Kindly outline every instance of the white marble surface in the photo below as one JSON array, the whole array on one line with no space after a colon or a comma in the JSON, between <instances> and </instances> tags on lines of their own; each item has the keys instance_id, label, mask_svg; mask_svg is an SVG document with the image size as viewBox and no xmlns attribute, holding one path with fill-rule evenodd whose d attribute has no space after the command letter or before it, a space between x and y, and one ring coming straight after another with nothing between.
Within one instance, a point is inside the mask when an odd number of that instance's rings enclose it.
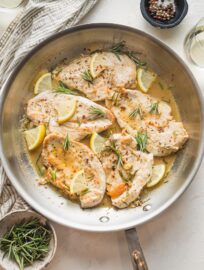
<instances>
[{"instance_id":1,"label":"white marble surface","mask_svg":"<svg viewBox=\"0 0 204 270\"><path fill-rule=\"evenodd\" d=\"M203 163L193 183L184 195L169 209L164 213L152 221L139 227L138 232L141 242L150 270L204 270L204 183L203 179L204 173L204 165ZM106 234L81 232L63 227L55 224L58 237L58 251L52 263L47 269L50 270L63 270L67 269L84 270L127 270L132 269L129 257L127 245L123 232L111 233ZM204 0L188 0L189 4L189 11L187 16L179 27L169 30L163 30L155 29L146 22L141 15L139 7L140 0L100 0L96 7L86 16L81 23L106 22L118 23L138 28L155 36L164 42L172 48L186 61L183 49L183 42L186 35L190 29L204 14ZM7 13L0 9L0 32L2 32L16 14L16 11L11 11ZM187 62L198 82L201 88L204 92L204 70L196 67Z\"/></svg>"}]
</instances>

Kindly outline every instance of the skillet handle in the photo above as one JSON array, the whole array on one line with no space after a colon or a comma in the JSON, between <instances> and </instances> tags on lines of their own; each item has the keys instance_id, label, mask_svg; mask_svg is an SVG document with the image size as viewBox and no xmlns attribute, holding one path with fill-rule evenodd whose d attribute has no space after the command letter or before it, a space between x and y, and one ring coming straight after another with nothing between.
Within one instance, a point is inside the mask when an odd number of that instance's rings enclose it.
<instances>
[{"instance_id":1,"label":"skillet handle","mask_svg":"<svg viewBox=\"0 0 204 270\"><path fill-rule=\"evenodd\" d=\"M148 270L148 267L142 250L137 233L136 228L132 228L125 231L126 238L128 243L128 247L129 249L134 270Z\"/></svg>"}]
</instances>

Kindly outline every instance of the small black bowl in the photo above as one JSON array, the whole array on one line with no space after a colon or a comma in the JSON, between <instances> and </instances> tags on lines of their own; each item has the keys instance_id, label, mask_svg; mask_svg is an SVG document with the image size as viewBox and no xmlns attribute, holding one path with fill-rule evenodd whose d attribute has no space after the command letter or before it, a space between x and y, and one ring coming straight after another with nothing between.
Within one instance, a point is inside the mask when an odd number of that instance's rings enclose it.
<instances>
[{"instance_id":1,"label":"small black bowl","mask_svg":"<svg viewBox=\"0 0 204 270\"><path fill-rule=\"evenodd\" d=\"M141 0L140 6L143 17L153 26L164 29L167 28L171 28L176 26L183 20L186 15L188 11L188 4L186 0L176 0L176 12L175 16L171 19L167 21L161 21L157 19L154 19L151 15L148 8L149 6L149 0Z\"/></svg>"}]
</instances>

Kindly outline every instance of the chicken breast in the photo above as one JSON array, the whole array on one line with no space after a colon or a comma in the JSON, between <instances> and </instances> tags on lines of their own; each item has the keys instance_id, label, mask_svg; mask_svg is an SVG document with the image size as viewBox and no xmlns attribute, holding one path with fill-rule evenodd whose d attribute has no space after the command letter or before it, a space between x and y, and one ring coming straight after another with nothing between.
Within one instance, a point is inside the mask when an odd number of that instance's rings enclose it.
<instances>
[{"instance_id":1,"label":"chicken breast","mask_svg":"<svg viewBox=\"0 0 204 270\"><path fill-rule=\"evenodd\" d=\"M114 54L110 52L102 52L103 60L106 64L103 71L99 75L98 77L94 79L92 83L91 83L83 79L84 74L90 70L91 59L92 55L85 55L80 57L76 59L68 65L61 67L59 73L57 69L53 72L55 80L63 82L66 86L72 89L77 89L84 93L86 97L94 101L98 101L103 100L107 97L107 91L108 89L120 87L133 88L135 87L136 79L136 65L128 56L124 55L120 55L119 58Z\"/></svg>"},{"instance_id":2,"label":"chicken breast","mask_svg":"<svg viewBox=\"0 0 204 270\"><path fill-rule=\"evenodd\" d=\"M181 122L176 122L173 118L171 112L171 107L167 103L152 97L148 95L143 94L139 91L135 90L131 90L121 89L119 93L114 93L110 92L109 98L106 102L106 104L111 110L114 114L121 128L125 128L128 133L135 137L139 132L147 137L147 141L146 146L147 151L152 153L156 156L166 156L170 154L179 150L184 144L188 140L188 135L186 131Z\"/></svg>"},{"instance_id":3,"label":"chicken breast","mask_svg":"<svg viewBox=\"0 0 204 270\"><path fill-rule=\"evenodd\" d=\"M151 178L152 174L153 158L153 154L144 153L136 150L136 141L132 136L128 135L117 134L113 134L110 138L106 143L106 150L101 153L100 159L106 174L107 180L107 188L108 194L111 198L113 205L119 208L124 208L137 199L143 188Z\"/></svg>"},{"instance_id":4,"label":"chicken breast","mask_svg":"<svg viewBox=\"0 0 204 270\"><path fill-rule=\"evenodd\" d=\"M68 149L64 150L64 144L65 140L64 137L54 133L48 135L45 139L43 145L42 155L42 159L43 163L47 168L46 180L50 183L58 188L61 192L67 196L72 199L79 199L81 204L81 208L87 208L95 206L99 204L103 198L105 192L106 184L106 179L104 171L102 165L98 159L87 146L81 143L74 141L70 141ZM70 186L76 173L80 171L80 170L84 170L86 188L86 193L76 194L72 194L70 190Z\"/></svg>"},{"instance_id":5,"label":"chicken breast","mask_svg":"<svg viewBox=\"0 0 204 270\"><path fill-rule=\"evenodd\" d=\"M114 117L111 111L102 106L95 103L83 97L70 95L48 91L46 91L29 100L27 108L27 117L37 125L40 123L47 123L48 127L47 129L49 133L57 133L66 136L69 132L70 139L78 141L82 139L86 136L94 132L101 132L107 129L111 126L114 121ZM76 101L76 110L74 114L71 119L66 122L62 124L58 124L58 111L57 109L65 103L69 104L74 98Z\"/></svg>"}]
</instances>

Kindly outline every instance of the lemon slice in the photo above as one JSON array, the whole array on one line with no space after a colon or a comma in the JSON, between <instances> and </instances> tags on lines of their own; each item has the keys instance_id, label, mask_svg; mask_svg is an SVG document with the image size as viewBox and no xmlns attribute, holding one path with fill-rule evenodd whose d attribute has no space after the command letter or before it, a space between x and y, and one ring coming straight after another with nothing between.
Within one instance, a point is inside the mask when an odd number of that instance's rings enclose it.
<instances>
[{"instance_id":1,"label":"lemon slice","mask_svg":"<svg viewBox=\"0 0 204 270\"><path fill-rule=\"evenodd\" d=\"M26 141L28 146L28 148L30 151L35 149L39 146L40 146L43 141L46 134L46 129L44 125L39 125L38 127L28 130L24 132Z\"/></svg>"},{"instance_id":2,"label":"lemon slice","mask_svg":"<svg viewBox=\"0 0 204 270\"><path fill-rule=\"evenodd\" d=\"M108 65L108 59L104 57L104 55L100 53L96 53L92 55L90 66L90 72L93 78L96 78Z\"/></svg>"},{"instance_id":3,"label":"lemon slice","mask_svg":"<svg viewBox=\"0 0 204 270\"><path fill-rule=\"evenodd\" d=\"M92 151L96 154L97 154L104 150L105 146L105 143L107 139L101 136L95 132L94 132L91 137L90 140L90 147Z\"/></svg>"},{"instance_id":4,"label":"lemon slice","mask_svg":"<svg viewBox=\"0 0 204 270\"><path fill-rule=\"evenodd\" d=\"M85 181L85 177L84 170L81 170L77 172L74 176L71 182L70 188L70 192L73 194L79 194L84 191L88 189L86 184Z\"/></svg>"},{"instance_id":5,"label":"lemon slice","mask_svg":"<svg viewBox=\"0 0 204 270\"><path fill-rule=\"evenodd\" d=\"M46 73L44 74L39 78L35 84L34 89L34 94L38 94L45 91L50 90L52 90L52 84L51 73Z\"/></svg>"},{"instance_id":6,"label":"lemon slice","mask_svg":"<svg viewBox=\"0 0 204 270\"><path fill-rule=\"evenodd\" d=\"M146 93L150 88L155 80L156 80L157 76L155 73L141 68L140 67L137 71L137 78L138 84L141 90Z\"/></svg>"},{"instance_id":7,"label":"lemon slice","mask_svg":"<svg viewBox=\"0 0 204 270\"><path fill-rule=\"evenodd\" d=\"M62 124L66 122L70 119L72 118L75 113L77 107L77 103L76 99L72 99L70 103L64 102L57 104L57 105L56 109L58 114L58 118L57 122L60 124Z\"/></svg>"},{"instance_id":8,"label":"lemon slice","mask_svg":"<svg viewBox=\"0 0 204 270\"><path fill-rule=\"evenodd\" d=\"M158 184L164 176L165 175L166 167L164 164L157 164L159 165L154 165L153 168L152 172L152 176L150 180L147 184L148 189L149 188L154 186Z\"/></svg>"}]
</instances>

